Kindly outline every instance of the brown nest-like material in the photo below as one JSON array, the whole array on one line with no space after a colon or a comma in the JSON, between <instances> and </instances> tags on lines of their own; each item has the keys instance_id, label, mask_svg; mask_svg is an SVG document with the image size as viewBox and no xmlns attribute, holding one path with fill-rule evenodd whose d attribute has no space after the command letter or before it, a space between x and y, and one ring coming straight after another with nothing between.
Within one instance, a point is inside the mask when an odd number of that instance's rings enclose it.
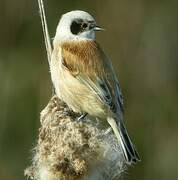
<instances>
[{"instance_id":1,"label":"brown nest-like material","mask_svg":"<svg viewBox=\"0 0 178 180\"><path fill-rule=\"evenodd\" d=\"M97 121L93 121L88 117L80 121L76 120L79 115L73 112L61 101L54 95L49 102L47 106L41 113L41 127L39 130L39 137L37 145L34 150L34 156L32 166L25 170L25 175L29 178L37 180L74 180L78 179L87 180L116 180L120 178L121 174L125 169L126 165L124 160L123 155L115 137L110 129L102 129Z\"/></svg>"}]
</instances>

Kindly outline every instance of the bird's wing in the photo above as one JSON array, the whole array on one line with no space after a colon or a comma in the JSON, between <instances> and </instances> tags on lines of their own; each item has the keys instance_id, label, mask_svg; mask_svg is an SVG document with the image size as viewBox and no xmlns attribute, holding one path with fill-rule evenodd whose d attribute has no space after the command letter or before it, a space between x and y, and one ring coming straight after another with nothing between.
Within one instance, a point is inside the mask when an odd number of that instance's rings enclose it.
<instances>
[{"instance_id":1,"label":"bird's wing","mask_svg":"<svg viewBox=\"0 0 178 180\"><path fill-rule=\"evenodd\" d=\"M140 160L139 156L136 150L129 137L123 121L123 99L118 81L110 61L99 46L95 41L88 41L84 42L65 43L61 45L63 60L63 64L73 76L86 86L91 89L94 94L111 110L115 116L113 117L112 115L107 117L108 122L112 128L118 140L121 144L122 149L127 162L130 163Z\"/></svg>"},{"instance_id":2,"label":"bird's wing","mask_svg":"<svg viewBox=\"0 0 178 180\"><path fill-rule=\"evenodd\" d=\"M97 95L100 100L104 103L115 113L118 112L121 118L123 114L123 100L119 84L110 61L106 56L105 54L99 46L95 41L85 41L83 42L64 43L61 45L63 60L63 64L70 72L74 76L82 83L84 84L93 91L93 93Z\"/></svg>"}]
</instances>

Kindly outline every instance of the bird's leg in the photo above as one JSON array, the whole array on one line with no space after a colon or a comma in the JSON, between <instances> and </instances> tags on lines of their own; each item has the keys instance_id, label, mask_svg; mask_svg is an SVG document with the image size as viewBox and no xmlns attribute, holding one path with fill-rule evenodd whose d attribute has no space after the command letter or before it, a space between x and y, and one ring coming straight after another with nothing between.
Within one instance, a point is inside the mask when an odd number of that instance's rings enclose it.
<instances>
[{"instance_id":1,"label":"bird's leg","mask_svg":"<svg viewBox=\"0 0 178 180\"><path fill-rule=\"evenodd\" d=\"M84 113L78 117L77 120L78 121L80 121L84 119L88 114L89 113Z\"/></svg>"}]
</instances>

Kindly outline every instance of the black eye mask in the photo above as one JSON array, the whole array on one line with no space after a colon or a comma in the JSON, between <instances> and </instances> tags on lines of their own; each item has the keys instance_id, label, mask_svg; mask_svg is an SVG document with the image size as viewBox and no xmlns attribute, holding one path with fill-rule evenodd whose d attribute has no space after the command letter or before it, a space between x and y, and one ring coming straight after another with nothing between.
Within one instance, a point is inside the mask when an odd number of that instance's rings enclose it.
<instances>
[{"instance_id":1,"label":"black eye mask","mask_svg":"<svg viewBox=\"0 0 178 180\"><path fill-rule=\"evenodd\" d=\"M91 22L84 21L81 19L77 19L73 21L70 27L72 34L76 35L81 33L85 31L87 31L92 28L90 26Z\"/></svg>"}]
</instances>

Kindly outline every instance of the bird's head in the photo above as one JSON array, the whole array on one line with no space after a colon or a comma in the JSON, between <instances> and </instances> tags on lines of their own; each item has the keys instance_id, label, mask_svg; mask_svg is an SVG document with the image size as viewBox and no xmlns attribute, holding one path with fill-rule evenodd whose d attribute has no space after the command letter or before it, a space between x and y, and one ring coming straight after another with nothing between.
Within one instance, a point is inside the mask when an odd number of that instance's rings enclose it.
<instances>
[{"instance_id":1,"label":"bird's head","mask_svg":"<svg viewBox=\"0 0 178 180\"><path fill-rule=\"evenodd\" d=\"M56 40L56 42L58 42L70 40L81 40L85 39L94 40L95 38L95 32L103 30L103 29L98 26L97 25L95 19L88 13L84 11L76 10L75 11L71 11L63 15L62 16L57 27L56 34L54 40L54 44Z\"/></svg>"}]
</instances>

